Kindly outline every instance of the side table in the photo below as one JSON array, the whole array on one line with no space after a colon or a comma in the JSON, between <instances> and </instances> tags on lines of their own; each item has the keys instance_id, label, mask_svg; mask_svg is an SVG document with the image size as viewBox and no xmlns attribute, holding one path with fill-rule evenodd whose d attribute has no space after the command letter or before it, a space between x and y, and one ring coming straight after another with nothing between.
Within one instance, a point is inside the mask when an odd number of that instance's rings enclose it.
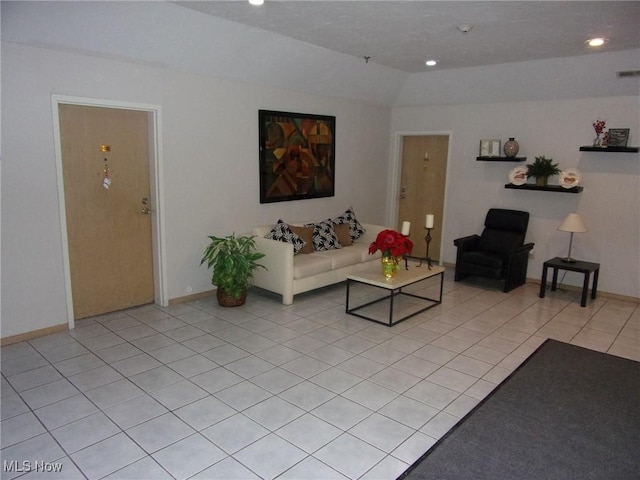
<instances>
[{"instance_id":1,"label":"side table","mask_svg":"<svg viewBox=\"0 0 640 480\"><path fill-rule=\"evenodd\" d=\"M592 300L596 298L597 287L600 265L599 263L588 262L578 260L574 262L566 262L560 257L555 257L544 262L541 281L539 297L544 299L546 287L547 272L549 268L553 268L553 275L552 279L551 290L555 291L557 287L558 270L572 271L582 273L584 276L581 301L581 307L586 307L590 275L593 273L593 279L591 295Z\"/></svg>"}]
</instances>

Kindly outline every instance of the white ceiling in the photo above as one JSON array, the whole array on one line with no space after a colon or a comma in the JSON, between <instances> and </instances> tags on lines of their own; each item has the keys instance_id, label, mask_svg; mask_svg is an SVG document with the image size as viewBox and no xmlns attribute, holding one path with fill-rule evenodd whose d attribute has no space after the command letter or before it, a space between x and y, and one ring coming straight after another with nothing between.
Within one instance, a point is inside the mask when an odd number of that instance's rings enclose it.
<instances>
[{"instance_id":1,"label":"white ceiling","mask_svg":"<svg viewBox=\"0 0 640 480\"><path fill-rule=\"evenodd\" d=\"M626 50L640 48L640 1L408 1L290 0L284 1L266 0L262 7L251 6L247 0L206 1L173 1L184 7L238 23L273 32L334 51L360 58L370 57L369 62L407 72L414 72L499 64L538 59L568 57L587 54L591 51L585 44L586 39L596 36L605 36L609 41L599 52ZM440 63L435 67L425 67L424 60L435 57ZM468 33L461 33L457 27L464 24L473 26Z\"/></svg>"}]
</instances>

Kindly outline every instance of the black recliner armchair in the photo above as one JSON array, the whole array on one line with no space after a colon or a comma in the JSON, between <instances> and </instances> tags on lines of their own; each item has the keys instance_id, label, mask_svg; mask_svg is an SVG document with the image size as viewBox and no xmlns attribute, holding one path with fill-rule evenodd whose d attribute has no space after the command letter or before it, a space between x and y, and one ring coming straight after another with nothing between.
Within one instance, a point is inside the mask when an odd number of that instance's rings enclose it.
<instances>
[{"instance_id":1,"label":"black recliner armchair","mask_svg":"<svg viewBox=\"0 0 640 480\"><path fill-rule=\"evenodd\" d=\"M458 281L470 275L494 279L505 279L504 292L508 292L525 283L529 253L534 247L533 243L524 244L529 218L529 212L493 208L488 211L484 224L485 227L481 235L472 235L454 240L454 244L457 248L457 252L454 281Z\"/></svg>"}]
</instances>

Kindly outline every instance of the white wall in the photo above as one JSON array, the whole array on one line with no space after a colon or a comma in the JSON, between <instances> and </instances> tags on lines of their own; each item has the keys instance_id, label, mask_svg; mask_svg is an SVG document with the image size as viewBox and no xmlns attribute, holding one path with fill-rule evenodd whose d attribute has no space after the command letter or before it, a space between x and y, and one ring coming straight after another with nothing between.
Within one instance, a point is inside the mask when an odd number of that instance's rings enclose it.
<instances>
[{"instance_id":1,"label":"white wall","mask_svg":"<svg viewBox=\"0 0 640 480\"><path fill-rule=\"evenodd\" d=\"M444 262L455 262L453 239L473 233L480 233L487 209L493 207L511 208L529 211L531 215L527 240L535 243L534 258L529 261L528 277L540 278L543 261L558 255L567 255L569 235L556 229L569 212L582 214L589 231L583 234L575 234L572 256L601 263L599 290L639 298L640 291L640 155L636 153L602 153L580 152L578 147L591 144L594 134L591 124L599 117L606 119L608 127L631 128L630 145L640 145L640 96L631 96L569 100L559 100L406 108L393 108L392 113L392 140L399 131L452 131L445 212L445 225L442 239ZM476 161L480 139L499 139L503 142L514 136L520 143L519 156L527 156L527 163L542 155L552 158L563 168L577 168L582 172L584 191L578 194L509 190L504 188L510 170L520 164ZM581 286L582 276L568 272L564 282ZM553 177L550 183L558 184L558 177Z\"/></svg>"},{"instance_id":2,"label":"white wall","mask_svg":"<svg viewBox=\"0 0 640 480\"><path fill-rule=\"evenodd\" d=\"M127 59L151 65L168 67L175 70L233 80L254 82L260 85L360 100L379 105L390 105L409 74L391 68L364 62L362 58L342 54L280 35L226 20L185 8L166 1L4 1L0 3L2 25L1 32L3 41L61 49L114 59Z\"/></svg>"},{"instance_id":3,"label":"white wall","mask_svg":"<svg viewBox=\"0 0 640 480\"><path fill-rule=\"evenodd\" d=\"M247 232L253 225L274 222L279 217L289 220L312 220L336 216L351 205L363 222L381 222L384 217L385 174L388 155L389 110L355 101L298 93L183 73L149 66L2 42L2 158L2 338L67 322L51 101L51 95L55 94L158 105L162 111L163 185L168 295L170 299L211 289L210 274L198 263L208 235L225 235L234 232ZM260 205L258 191L258 109L336 115L336 197Z\"/></svg>"},{"instance_id":4,"label":"white wall","mask_svg":"<svg viewBox=\"0 0 640 480\"><path fill-rule=\"evenodd\" d=\"M491 65L411 74L398 93L394 106L400 107L423 105L494 103L532 101L637 95L639 91L638 77L616 77L617 72L638 69L640 58L640 50L632 50L585 54L573 57L536 60L507 64Z\"/></svg>"},{"instance_id":5,"label":"white wall","mask_svg":"<svg viewBox=\"0 0 640 480\"><path fill-rule=\"evenodd\" d=\"M575 254L602 262L601 290L638 297L639 206L638 155L581 153L577 147L592 140L591 122L602 115L611 126L632 128L632 144L640 145L638 79L616 79L614 71L638 69L638 50L501 66L407 75L353 58L184 9L167 2L2 2L2 289L2 338L67 322L50 94L158 105L161 109L166 260L169 299L209 289L209 273L197 265L208 235L247 231L253 224L283 219L303 220L336 215L351 204L364 222L383 222L387 217L387 163L394 158L388 147L398 131L453 131L443 246L446 261L453 261L452 238L478 230L486 208L495 205L527 209L532 213L530 239L536 242L536 256L530 263L529 276L537 277L544 258L563 253L569 240L555 228L569 211L583 213L591 232L575 236ZM285 110L337 116L337 197L266 205L258 204L257 145L257 109ZM543 154L555 158L564 168L577 167L583 171L585 191L578 195L504 190L511 165L475 162L480 138L505 139L515 135L528 159ZM267 52L283 52L275 62ZM396 109L379 107L395 103Z\"/></svg>"}]
</instances>

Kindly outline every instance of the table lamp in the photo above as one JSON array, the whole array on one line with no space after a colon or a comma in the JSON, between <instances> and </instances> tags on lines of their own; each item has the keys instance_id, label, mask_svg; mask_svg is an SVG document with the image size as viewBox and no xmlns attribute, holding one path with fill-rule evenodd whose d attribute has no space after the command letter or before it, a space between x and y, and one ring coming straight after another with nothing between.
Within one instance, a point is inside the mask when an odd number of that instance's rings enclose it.
<instances>
[{"instance_id":1,"label":"table lamp","mask_svg":"<svg viewBox=\"0 0 640 480\"><path fill-rule=\"evenodd\" d=\"M562 259L562 261L572 263L577 261L571 257L573 234L587 232L587 229L581 217L578 213L570 213L564 220L558 228L559 232L560 231L570 232L570 238L569 249L567 257Z\"/></svg>"}]
</instances>

